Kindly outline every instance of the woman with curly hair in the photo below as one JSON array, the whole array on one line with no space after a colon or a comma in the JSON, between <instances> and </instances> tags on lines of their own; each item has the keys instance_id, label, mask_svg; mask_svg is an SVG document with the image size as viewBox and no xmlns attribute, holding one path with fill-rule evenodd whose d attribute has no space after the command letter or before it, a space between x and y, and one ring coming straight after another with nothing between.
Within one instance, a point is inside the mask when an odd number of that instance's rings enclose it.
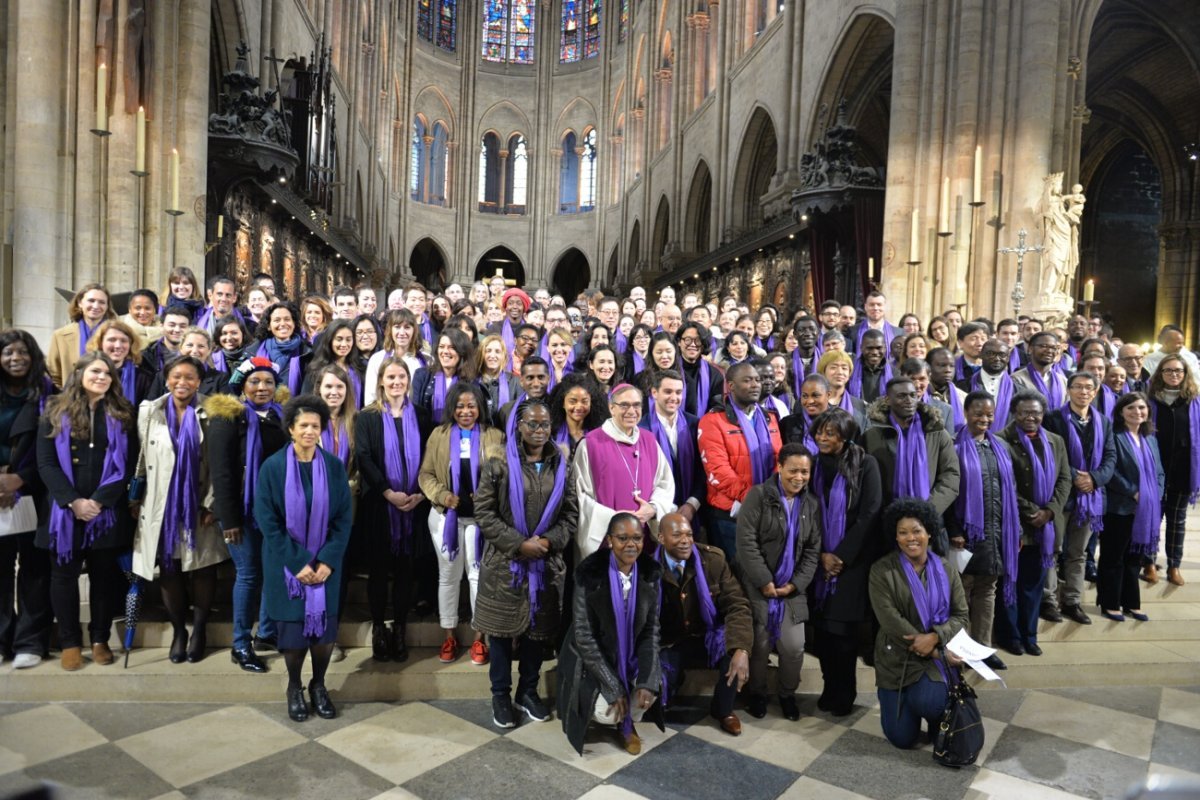
<instances>
[{"instance_id":1,"label":"woman with curly hair","mask_svg":"<svg viewBox=\"0 0 1200 800\"><path fill-rule=\"evenodd\" d=\"M606 418L607 400L587 374L569 373L548 396L551 422L551 437L556 443L567 446L569 456L573 456L577 447L587 433L601 426Z\"/></svg>"},{"instance_id":2,"label":"woman with curly hair","mask_svg":"<svg viewBox=\"0 0 1200 800\"><path fill-rule=\"evenodd\" d=\"M259 344L255 354L268 359L278 367L278 381L294 395L299 393L305 371L312 356L312 348L301 334L300 317L295 305L285 302L279 302L266 309L263 321L259 323L256 333Z\"/></svg>"}]
</instances>

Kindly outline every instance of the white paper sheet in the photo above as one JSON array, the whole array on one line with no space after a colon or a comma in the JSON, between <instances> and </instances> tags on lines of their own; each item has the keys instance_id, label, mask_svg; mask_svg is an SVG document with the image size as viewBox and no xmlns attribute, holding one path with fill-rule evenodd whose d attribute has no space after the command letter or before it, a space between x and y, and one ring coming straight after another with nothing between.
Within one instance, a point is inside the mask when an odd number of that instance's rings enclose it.
<instances>
[{"instance_id":1,"label":"white paper sheet","mask_svg":"<svg viewBox=\"0 0 1200 800\"><path fill-rule=\"evenodd\" d=\"M950 552L952 561L961 575L974 555L972 551L965 549L959 549L951 547Z\"/></svg>"},{"instance_id":2,"label":"white paper sheet","mask_svg":"<svg viewBox=\"0 0 1200 800\"><path fill-rule=\"evenodd\" d=\"M1002 678L984 663L985 659L995 654L997 650L985 646L971 638L964 628L944 646L946 650L962 659L976 672L986 680L997 680L1006 686Z\"/></svg>"}]
</instances>

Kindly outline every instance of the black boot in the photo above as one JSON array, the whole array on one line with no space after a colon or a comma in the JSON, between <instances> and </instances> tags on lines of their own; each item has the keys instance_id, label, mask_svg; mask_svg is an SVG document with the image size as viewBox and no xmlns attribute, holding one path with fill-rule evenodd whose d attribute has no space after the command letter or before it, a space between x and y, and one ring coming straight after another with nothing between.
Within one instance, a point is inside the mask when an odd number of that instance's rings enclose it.
<instances>
[{"instance_id":1,"label":"black boot","mask_svg":"<svg viewBox=\"0 0 1200 800\"><path fill-rule=\"evenodd\" d=\"M288 715L291 720L297 722L301 722L308 719L308 706L305 699L303 686L297 687L289 687L287 690L287 697Z\"/></svg>"},{"instance_id":2,"label":"black boot","mask_svg":"<svg viewBox=\"0 0 1200 800\"><path fill-rule=\"evenodd\" d=\"M318 716L324 719L333 719L337 713L334 705L325 686L311 681L308 687L310 697L312 698L313 709Z\"/></svg>"},{"instance_id":3,"label":"black boot","mask_svg":"<svg viewBox=\"0 0 1200 800\"><path fill-rule=\"evenodd\" d=\"M406 631L406 626L398 622L394 624L392 632L390 654L391 660L398 663L406 661L408 657L408 652L405 639Z\"/></svg>"},{"instance_id":4,"label":"black boot","mask_svg":"<svg viewBox=\"0 0 1200 800\"><path fill-rule=\"evenodd\" d=\"M374 623L372 626L372 656L375 661L387 661L391 659L390 650L390 632L387 627L386 623Z\"/></svg>"}]
</instances>

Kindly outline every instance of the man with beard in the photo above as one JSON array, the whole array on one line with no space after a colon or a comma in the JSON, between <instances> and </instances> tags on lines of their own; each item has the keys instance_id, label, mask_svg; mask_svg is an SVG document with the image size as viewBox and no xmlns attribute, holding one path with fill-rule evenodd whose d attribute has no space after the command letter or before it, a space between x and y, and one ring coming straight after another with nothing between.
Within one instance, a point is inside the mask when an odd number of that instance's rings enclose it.
<instances>
[{"instance_id":1,"label":"man with beard","mask_svg":"<svg viewBox=\"0 0 1200 800\"><path fill-rule=\"evenodd\" d=\"M981 349L981 369L969 379L957 382L956 386L966 393L973 391L984 391L991 395L995 403L993 427L997 431L1002 429L1007 425L1012 397L1017 389L1008 370L1011 359L1007 346L1000 339L988 339Z\"/></svg>"},{"instance_id":2,"label":"man with beard","mask_svg":"<svg viewBox=\"0 0 1200 800\"><path fill-rule=\"evenodd\" d=\"M1080 314L1075 314L1069 319L1067 327L1068 340L1066 346L1066 354L1070 357L1072 365L1078 365L1082 359L1082 345L1088 337L1088 321L1086 317Z\"/></svg>"},{"instance_id":3,"label":"man with beard","mask_svg":"<svg viewBox=\"0 0 1200 800\"><path fill-rule=\"evenodd\" d=\"M1054 368L1061 345L1059 338L1052 332L1044 331L1033 336L1029 341L1030 361L1026 367L1013 374L1013 381L1021 387L1039 392L1046 400L1047 408L1059 409L1067 400L1066 380L1063 374Z\"/></svg>"},{"instance_id":4,"label":"man with beard","mask_svg":"<svg viewBox=\"0 0 1200 800\"><path fill-rule=\"evenodd\" d=\"M767 359L752 358L751 362L759 372L762 388L760 407L777 415L777 421L781 423L782 419L790 415L791 411L786 400L786 386L776 386L775 372ZM782 390L783 397L775 395L777 390Z\"/></svg>"},{"instance_id":5,"label":"man with beard","mask_svg":"<svg viewBox=\"0 0 1200 800\"><path fill-rule=\"evenodd\" d=\"M826 300L821 306L819 311L818 318L821 328L822 329L818 332L822 334L829 331L841 330L840 322L841 324L840 306L837 301L831 300Z\"/></svg>"},{"instance_id":6,"label":"man with beard","mask_svg":"<svg viewBox=\"0 0 1200 800\"><path fill-rule=\"evenodd\" d=\"M881 396L887 382L891 377L890 365L886 360L886 338L884 333L870 328L860 338L858 362L847 388L850 394L859 398L869 404Z\"/></svg>"}]
</instances>

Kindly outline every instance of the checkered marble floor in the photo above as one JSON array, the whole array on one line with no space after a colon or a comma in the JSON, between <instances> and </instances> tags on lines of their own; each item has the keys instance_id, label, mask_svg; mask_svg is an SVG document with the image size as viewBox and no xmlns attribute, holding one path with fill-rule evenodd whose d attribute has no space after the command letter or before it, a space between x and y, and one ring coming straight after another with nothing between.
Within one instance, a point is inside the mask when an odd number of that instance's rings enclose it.
<instances>
[{"instance_id":1,"label":"checkered marble floor","mask_svg":"<svg viewBox=\"0 0 1200 800\"><path fill-rule=\"evenodd\" d=\"M853 715L837 720L816 710L814 696L802 695L800 722L785 721L774 704L761 722L743 714L744 734L736 739L723 734L706 715L707 700L683 701L669 712L667 732L640 725L645 748L639 757L627 756L606 732L593 732L582 758L570 750L557 720L543 725L526 721L510 732L492 727L488 700L342 704L339 719L288 722L283 701L267 705L108 703L0 704L0 798L42 782L54 784L59 797L104 798L423 798L427 800L544 798L720 800L770 798L979 800L983 798L1121 798L1129 786L1157 775L1200 781L1200 688L1121 687L1117 688L986 691L979 697L987 731L987 744L977 767L954 771L932 763L929 748L898 752L882 737L874 695L863 693Z\"/></svg>"}]
</instances>

